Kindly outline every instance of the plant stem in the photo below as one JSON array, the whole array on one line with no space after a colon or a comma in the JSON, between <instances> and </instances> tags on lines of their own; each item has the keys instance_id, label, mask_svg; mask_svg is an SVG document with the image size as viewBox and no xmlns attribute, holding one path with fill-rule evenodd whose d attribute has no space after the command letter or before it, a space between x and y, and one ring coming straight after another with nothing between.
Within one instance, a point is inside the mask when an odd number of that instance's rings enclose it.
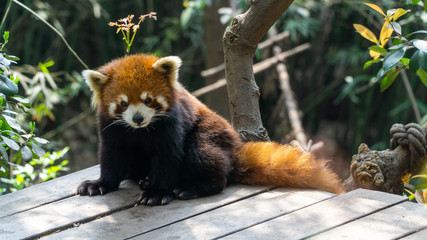
<instances>
[{"instance_id":1,"label":"plant stem","mask_svg":"<svg viewBox=\"0 0 427 240\"><path fill-rule=\"evenodd\" d=\"M81 59L77 54L71 47L68 43L63 35L54 27L46 21L31 9L17 0L13 0L13 2L17 4L23 8L28 11L35 16L41 21L54 31L63 41L66 46L69 50L83 66L87 69L88 69L88 67Z\"/></svg>"},{"instance_id":2,"label":"plant stem","mask_svg":"<svg viewBox=\"0 0 427 240\"><path fill-rule=\"evenodd\" d=\"M421 120L421 115L417 105L415 97L412 89L410 85L409 79L405 70L404 68L401 72L402 78L411 103L411 105L415 114L416 120L419 123Z\"/></svg>"},{"instance_id":3,"label":"plant stem","mask_svg":"<svg viewBox=\"0 0 427 240\"><path fill-rule=\"evenodd\" d=\"M129 49L132 44L134 40L135 34L136 36L136 31L134 31L132 37L132 38L129 44Z\"/></svg>"},{"instance_id":4,"label":"plant stem","mask_svg":"<svg viewBox=\"0 0 427 240\"><path fill-rule=\"evenodd\" d=\"M9 2L6 9L5 13L0 24L0 32L4 31L3 30L3 25L6 19L8 14L11 7L12 1L14 0L9 0Z\"/></svg>"}]
</instances>

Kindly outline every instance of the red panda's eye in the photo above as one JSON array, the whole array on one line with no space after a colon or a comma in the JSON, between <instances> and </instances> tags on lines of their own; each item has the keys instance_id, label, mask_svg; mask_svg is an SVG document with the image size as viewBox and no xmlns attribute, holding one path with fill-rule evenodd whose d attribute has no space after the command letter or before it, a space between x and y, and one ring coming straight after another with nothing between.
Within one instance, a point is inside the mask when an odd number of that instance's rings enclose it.
<instances>
[{"instance_id":1,"label":"red panda's eye","mask_svg":"<svg viewBox=\"0 0 427 240\"><path fill-rule=\"evenodd\" d=\"M150 104L152 101L152 99L148 97L148 98L145 99L144 103L146 104Z\"/></svg>"},{"instance_id":2,"label":"red panda's eye","mask_svg":"<svg viewBox=\"0 0 427 240\"><path fill-rule=\"evenodd\" d=\"M121 101L121 106L124 107L128 107L128 103L124 101Z\"/></svg>"}]
</instances>

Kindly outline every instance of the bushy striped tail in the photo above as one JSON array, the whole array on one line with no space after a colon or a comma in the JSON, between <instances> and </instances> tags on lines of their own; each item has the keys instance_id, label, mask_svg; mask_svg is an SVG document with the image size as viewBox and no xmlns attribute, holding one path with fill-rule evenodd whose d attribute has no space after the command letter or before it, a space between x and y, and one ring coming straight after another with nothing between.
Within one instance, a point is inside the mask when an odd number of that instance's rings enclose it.
<instances>
[{"instance_id":1,"label":"bushy striped tail","mask_svg":"<svg viewBox=\"0 0 427 240\"><path fill-rule=\"evenodd\" d=\"M326 167L327 161L315 159L313 155L298 148L290 145L283 145L272 142L250 142L243 145L237 154L236 174L233 179L241 183L252 185L270 185L280 187L313 188L339 194L344 193L344 187L336 174Z\"/></svg>"}]
</instances>

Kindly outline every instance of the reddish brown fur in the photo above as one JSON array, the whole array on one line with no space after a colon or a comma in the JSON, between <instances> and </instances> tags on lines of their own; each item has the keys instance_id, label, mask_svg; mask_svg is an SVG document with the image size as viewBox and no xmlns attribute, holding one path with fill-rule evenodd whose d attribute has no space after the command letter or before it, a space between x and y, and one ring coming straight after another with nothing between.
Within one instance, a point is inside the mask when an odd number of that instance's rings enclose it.
<instances>
[{"instance_id":1,"label":"reddish brown fur","mask_svg":"<svg viewBox=\"0 0 427 240\"><path fill-rule=\"evenodd\" d=\"M271 142L251 142L245 144L238 153L240 176L238 180L240 182L253 185L270 185L284 187L291 187L314 188L339 194L345 192L336 174L326 167L326 162L321 160L314 159L313 155L307 152L302 151L296 147L288 145L282 145Z\"/></svg>"},{"instance_id":2,"label":"reddish brown fur","mask_svg":"<svg viewBox=\"0 0 427 240\"><path fill-rule=\"evenodd\" d=\"M228 181L236 181L242 183L257 185L271 185L281 187L295 187L314 188L336 193L344 193L343 188L337 176L326 167L326 162L317 160L310 154L292 146L278 144L273 142L243 143L240 139L238 134L227 121L209 109L181 86L175 82L174 75L167 71L168 66L162 71L154 70L153 65L159 58L153 56L138 54L114 60L100 68L99 72L108 77L107 81L99 89L93 89L99 96L98 106L100 110L99 119L110 127L109 104L117 101L118 96L123 94L127 96L129 104L138 104L142 102L140 93L149 91L154 97L162 96L167 102L172 112L171 120L178 119L183 121L171 121L163 128L169 131L159 131L164 127L159 125L152 131L153 135L144 135L144 130L136 131L137 141L121 131L113 132L114 126L109 128L111 135L107 131L103 133L104 138L115 138L117 134L123 134L122 139L127 145L139 148L138 144L151 143L153 138L162 139L158 152L144 152L142 158L147 157L147 161L151 161L150 156L161 156L164 164L153 167L156 179L160 181L168 178L160 174L166 173L170 175L179 176L169 181L163 189L173 190L179 182L183 183L187 191L183 199L213 194L222 190ZM111 166L120 167L120 160L109 158L115 150L101 145L101 164L101 169L107 177L114 176L115 171ZM95 193L89 188L101 186L105 192L107 184L103 182L106 177L101 177L98 181L90 182L85 182L78 188L80 193ZM154 204L161 204L156 196L156 184L150 191L143 192L142 199L155 199ZM122 151L120 156L127 153L127 158L135 158L139 151ZM109 177L114 180L111 188L117 187L122 178L118 177ZM179 64L171 65L179 68L180 61L178 57ZM181 194L177 194L176 198L181 198ZM158 162L150 163L155 166Z\"/></svg>"},{"instance_id":3,"label":"reddish brown fur","mask_svg":"<svg viewBox=\"0 0 427 240\"><path fill-rule=\"evenodd\" d=\"M105 65L98 70L109 78L103 86L101 92L100 101L102 112L108 116L108 104L117 100L117 96L124 94L129 97L129 104L136 104L141 102L141 93L150 88L151 93L156 96L163 96L167 101L170 106L174 100L172 87L167 76L157 71L154 71L152 66L159 58L152 55L148 55L138 54L116 59Z\"/></svg>"},{"instance_id":4,"label":"reddish brown fur","mask_svg":"<svg viewBox=\"0 0 427 240\"><path fill-rule=\"evenodd\" d=\"M196 114L206 116L206 121L198 127L205 129L210 136L218 134L218 129L225 129L231 132L232 140L235 145L236 162L232 164L236 168L231 177L236 182L252 185L269 185L281 187L289 187L312 188L340 194L345 192L340 180L334 172L327 167L327 161L316 159L310 152L305 152L298 148L290 145L283 145L272 142L255 142L243 143L240 139L238 135L227 121L209 109L196 98L184 90L180 96L185 102L191 105Z\"/></svg>"}]
</instances>

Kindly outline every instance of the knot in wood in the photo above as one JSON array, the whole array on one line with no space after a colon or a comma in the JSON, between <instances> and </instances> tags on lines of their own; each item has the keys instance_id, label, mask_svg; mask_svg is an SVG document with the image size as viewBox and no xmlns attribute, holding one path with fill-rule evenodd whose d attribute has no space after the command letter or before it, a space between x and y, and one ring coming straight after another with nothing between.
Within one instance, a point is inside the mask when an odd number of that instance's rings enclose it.
<instances>
[{"instance_id":1,"label":"knot in wood","mask_svg":"<svg viewBox=\"0 0 427 240\"><path fill-rule=\"evenodd\" d=\"M237 25L239 21L237 17L236 17L234 18L233 19L231 25L233 26Z\"/></svg>"},{"instance_id":2,"label":"knot in wood","mask_svg":"<svg viewBox=\"0 0 427 240\"><path fill-rule=\"evenodd\" d=\"M247 142L252 141L256 142L257 141L270 141L267 130L263 127L261 126L257 128L259 129L253 130L238 130L239 134L244 141Z\"/></svg>"},{"instance_id":3,"label":"knot in wood","mask_svg":"<svg viewBox=\"0 0 427 240\"><path fill-rule=\"evenodd\" d=\"M234 42L238 39L237 35L232 32L230 30L226 32L225 37L226 42L230 44L234 44Z\"/></svg>"}]
</instances>

